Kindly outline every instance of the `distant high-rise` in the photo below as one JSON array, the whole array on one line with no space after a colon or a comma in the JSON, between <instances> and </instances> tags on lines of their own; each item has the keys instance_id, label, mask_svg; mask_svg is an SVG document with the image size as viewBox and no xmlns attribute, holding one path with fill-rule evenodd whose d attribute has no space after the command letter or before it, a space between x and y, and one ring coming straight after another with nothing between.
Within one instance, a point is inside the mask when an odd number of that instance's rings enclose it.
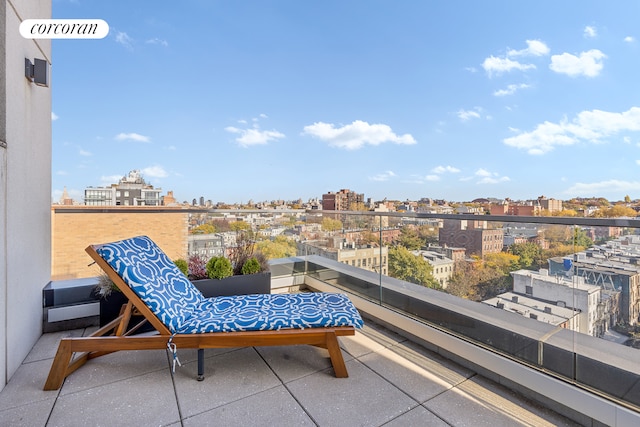
<instances>
[{"instance_id":1,"label":"distant high-rise","mask_svg":"<svg viewBox=\"0 0 640 427\"><path fill-rule=\"evenodd\" d=\"M338 193L330 192L322 195L322 210L331 210L344 211L351 210L356 203L364 203L364 194L358 194L347 189L341 189Z\"/></svg>"},{"instance_id":2,"label":"distant high-rise","mask_svg":"<svg viewBox=\"0 0 640 427\"><path fill-rule=\"evenodd\" d=\"M118 184L113 184L108 187L89 187L85 189L85 205L104 206L161 206L161 188L155 188L151 185L146 183L142 177L139 170L133 170L126 176L121 179Z\"/></svg>"}]
</instances>

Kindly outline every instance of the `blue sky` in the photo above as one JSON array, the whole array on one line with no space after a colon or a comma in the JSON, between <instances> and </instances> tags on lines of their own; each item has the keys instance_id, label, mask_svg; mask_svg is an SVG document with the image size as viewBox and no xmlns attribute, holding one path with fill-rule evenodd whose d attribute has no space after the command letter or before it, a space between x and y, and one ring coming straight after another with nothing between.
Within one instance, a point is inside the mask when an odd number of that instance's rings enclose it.
<instances>
[{"instance_id":1,"label":"blue sky","mask_svg":"<svg viewBox=\"0 0 640 427\"><path fill-rule=\"evenodd\" d=\"M610 2L585 0L551 1L460 1L290 0L276 1L52 0L52 17L105 19L111 31L103 40L52 40L53 199L58 200L65 186L73 198L81 198L85 187L111 184L133 169L141 170L146 181L187 201L200 197L229 203L281 199L311 199L346 187L375 200L437 198L463 202L480 197L527 199L542 195L565 200L573 197L640 198L640 25L640 2L633 0Z\"/></svg>"}]
</instances>

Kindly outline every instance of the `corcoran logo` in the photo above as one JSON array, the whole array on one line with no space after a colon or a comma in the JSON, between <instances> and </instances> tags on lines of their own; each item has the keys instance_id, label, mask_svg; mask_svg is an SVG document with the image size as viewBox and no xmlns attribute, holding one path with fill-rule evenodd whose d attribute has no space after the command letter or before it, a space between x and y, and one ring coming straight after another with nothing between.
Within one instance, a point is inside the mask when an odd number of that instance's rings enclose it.
<instances>
[{"instance_id":1,"label":"corcoran logo","mask_svg":"<svg viewBox=\"0 0 640 427\"><path fill-rule=\"evenodd\" d=\"M20 25L19 30L22 37L30 39L101 39L107 36L109 32L109 27L106 21L99 19L26 19Z\"/></svg>"}]
</instances>

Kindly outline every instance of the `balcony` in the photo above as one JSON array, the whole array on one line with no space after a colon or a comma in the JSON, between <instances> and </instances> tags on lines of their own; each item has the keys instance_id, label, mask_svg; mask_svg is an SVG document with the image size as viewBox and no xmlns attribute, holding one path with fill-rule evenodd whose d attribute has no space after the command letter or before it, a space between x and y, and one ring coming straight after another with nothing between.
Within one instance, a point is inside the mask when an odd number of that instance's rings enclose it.
<instances>
[{"instance_id":1,"label":"balcony","mask_svg":"<svg viewBox=\"0 0 640 427\"><path fill-rule=\"evenodd\" d=\"M388 253L379 249L380 257L357 266L356 260L307 253L311 246L300 244L297 256L272 261L272 288L274 292L296 290L338 291L348 293L365 318L367 326L360 334L341 340L351 378L335 379L321 349L301 347L207 351L207 379L201 383L195 381L195 353L185 350L178 353L183 364L172 376L165 352L118 353L92 361L68 378L60 392L41 392L59 336L88 333L85 329L43 335L0 396L0 421L33 425L65 425L80 421L95 425L105 417L105 408L111 416L147 424L203 425L213 418L238 423L278 424L343 425L478 424L483 423L539 425L637 425L640 421L640 366L636 349L520 315L381 274L389 264ZM338 240L357 233L378 236L378 242L369 242L369 249L386 247L389 230L411 223L451 220L476 221L475 215L340 213L294 211L271 213L275 216L292 215L314 234L315 241L322 240L339 249ZM494 230L512 225L536 227L553 225L571 234L584 227L619 227L632 234L640 223L636 220L597 220L578 218L484 217ZM221 216L225 211L181 211L172 209L164 215ZM328 233L318 231L323 217L340 221L342 226ZM123 213L130 215L134 210L105 209L98 215ZM148 219L162 210L145 209L139 212ZM626 298L627 311L633 314L637 303ZM65 215L81 215L81 209L61 211ZM632 280L629 296L636 291ZM65 267L66 275L74 269Z\"/></svg>"}]
</instances>

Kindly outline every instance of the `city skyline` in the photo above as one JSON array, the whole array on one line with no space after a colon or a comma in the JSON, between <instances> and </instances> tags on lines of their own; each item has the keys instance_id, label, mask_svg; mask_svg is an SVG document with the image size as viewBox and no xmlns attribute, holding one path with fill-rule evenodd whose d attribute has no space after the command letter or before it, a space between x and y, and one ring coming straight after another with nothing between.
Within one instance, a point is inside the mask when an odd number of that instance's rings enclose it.
<instances>
[{"instance_id":1,"label":"city skyline","mask_svg":"<svg viewBox=\"0 0 640 427\"><path fill-rule=\"evenodd\" d=\"M640 64L640 35L635 21L640 5L628 0L610 5L595 1L537 2L534 8L521 3L493 1L461 8L461 2L324 1L320 2L182 2L180 9L168 2L137 2L135 8L125 1L53 0L53 18L89 18L106 20L111 30L102 40L53 40L51 77L53 134L52 199L58 201L65 186L72 197L79 200L85 187L113 184L131 170L139 169L148 183L174 193L177 200L208 199L229 203L274 199L307 200L344 187L375 199L416 200L425 197L462 201L483 197L533 199L541 195L562 200L575 197L640 198L640 106L637 101L638 83L634 72Z\"/></svg>"}]
</instances>

